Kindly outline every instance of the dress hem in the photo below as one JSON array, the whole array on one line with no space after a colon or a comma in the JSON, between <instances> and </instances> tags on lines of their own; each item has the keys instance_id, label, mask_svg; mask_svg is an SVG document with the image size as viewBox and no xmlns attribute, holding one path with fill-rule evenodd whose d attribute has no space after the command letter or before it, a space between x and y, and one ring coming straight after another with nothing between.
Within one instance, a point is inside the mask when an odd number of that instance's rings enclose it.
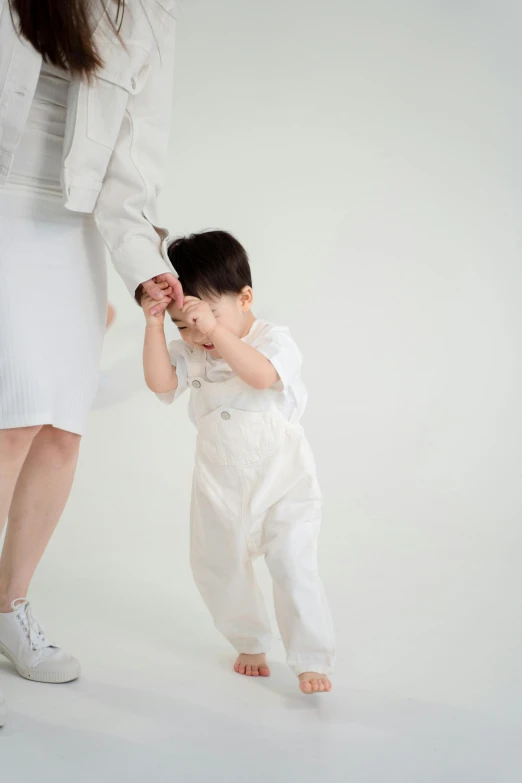
<instances>
[{"instance_id":1,"label":"dress hem","mask_svg":"<svg viewBox=\"0 0 522 783\"><path fill-rule=\"evenodd\" d=\"M85 427L80 427L76 424L69 422L63 421L49 414L36 414L29 416L11 417L8 419L0 419L0 431L38 426L50 426L64 431L83 436L85 432Z\"/></svg>"}]
</instances>

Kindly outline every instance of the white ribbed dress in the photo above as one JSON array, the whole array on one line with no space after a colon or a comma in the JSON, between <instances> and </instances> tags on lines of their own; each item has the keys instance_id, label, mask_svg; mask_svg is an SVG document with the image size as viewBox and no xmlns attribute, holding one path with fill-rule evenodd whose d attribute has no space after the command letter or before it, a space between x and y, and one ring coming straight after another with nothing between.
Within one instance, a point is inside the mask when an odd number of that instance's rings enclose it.
<instances>
[{"instance_id":1,"label":"white ribbed dress","mask_svg":"<svg viewBox=\"0 0 522 783\"><path fill-rule=\"evenodd\" d=\"M98 368L106 322L107 296L105 247L91 216L69 212L63 206L62 188L60 183L69 79L65 73L45 64L42 69L30 115L6 186L0 188L0 429L47 424L82 435L98 382Z\"/></svg>"}]
</instances>

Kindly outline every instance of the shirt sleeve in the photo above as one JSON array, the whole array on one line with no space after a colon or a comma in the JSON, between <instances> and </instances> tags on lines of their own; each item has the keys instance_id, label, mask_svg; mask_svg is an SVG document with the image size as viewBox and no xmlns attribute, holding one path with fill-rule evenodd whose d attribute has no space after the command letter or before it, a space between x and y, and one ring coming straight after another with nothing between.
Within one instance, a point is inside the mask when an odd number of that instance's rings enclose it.
<instances>
[{"instance_id":1,"label":"shirt sleeve","mask_svg":"<svg viewBox=\"0 0 522 783\"><path fill-rule=\"evenodd\" d=\"M302 356L287 327L267 326L253 339L251 345L270 360L281 380L272 387L277 391L287 390L300 376L302 364Z\"/></svg>"},{"instance_id":2,"label":"shirt sleeve","mask_svg":"<svg viewBox=\"0 0 522 783\"><path fill-rule=\"evenodd\" d=\"M173 94L175 20L157 3L161 15L161 40L153 47L147 66L149 70L145 85L139 93L130 96L117 141L112 154L94 212L94 218L116 268L132 296L141 283L166 272L174 273L167 254L166 245L168 231L159 224L157 198L165 177Z\"/></svg>"},{"instance_id":3,"label":"shirt sleeve","mask_svg":"<svg viewBox=\"0 0 522 783\"><path fill-rule=\"evenodd\" d=\"M180 340L175 340L169 344L168 349L172 365L176 368L176 373L178 380L178 385L176 390L164 393L157 394L158 399L166 405L170 405L180 397L188 388L188 368L187 351L185 343Z\"/></svg>"}]
</instances>

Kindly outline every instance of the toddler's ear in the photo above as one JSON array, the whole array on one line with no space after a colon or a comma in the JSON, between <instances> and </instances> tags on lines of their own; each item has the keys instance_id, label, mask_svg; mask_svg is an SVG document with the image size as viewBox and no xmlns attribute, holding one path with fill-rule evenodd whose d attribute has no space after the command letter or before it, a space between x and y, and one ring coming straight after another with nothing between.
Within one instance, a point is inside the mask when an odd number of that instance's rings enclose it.
<instances>
[{"instance_id":1,"label":"toddler's ear","mask_svg":"<svg viewBox=\"0 0 522 783\"><path fill-rule=\"evenodd\" d=\"M253 302L253 289L249 286L245 286L241 291L238 298L239 299L240 307L242 312L247 312L251 309Z\"/></svg>"}]
</instances>

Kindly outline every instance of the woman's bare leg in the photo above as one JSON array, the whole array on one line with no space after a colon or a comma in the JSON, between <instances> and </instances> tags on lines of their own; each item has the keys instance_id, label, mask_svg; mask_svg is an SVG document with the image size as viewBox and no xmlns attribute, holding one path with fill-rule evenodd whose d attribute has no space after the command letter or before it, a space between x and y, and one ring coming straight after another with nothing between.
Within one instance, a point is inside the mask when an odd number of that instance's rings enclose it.
<instances>
[{"instance_id":1,"label":"woman's bare leg","mask_svg":"<svg viewBox=\"0 0 522 783\"><path fill-rule=\"evenodd\" d=\"M76 468L81 436L48 426L31 429L35 431L30 438L27 430L5 430L0 432L0 519L9 518L4 545L0 561L0 612L9 612L11 601L27 595L30 582L62 513L71 490Z\"/></svg>"},{"instance_id":2,"label":"woman's bare leg","mask_svg":"<svg viewBox=\"0 0 522 783\"><path fill-rule=\"evenodd\" d=\"M34 438L40 431L42 427L28 427L6 430L0 430L0 534L1 536L6 521L17 481L21 470Z\"/></svg>"}]
</instances>

